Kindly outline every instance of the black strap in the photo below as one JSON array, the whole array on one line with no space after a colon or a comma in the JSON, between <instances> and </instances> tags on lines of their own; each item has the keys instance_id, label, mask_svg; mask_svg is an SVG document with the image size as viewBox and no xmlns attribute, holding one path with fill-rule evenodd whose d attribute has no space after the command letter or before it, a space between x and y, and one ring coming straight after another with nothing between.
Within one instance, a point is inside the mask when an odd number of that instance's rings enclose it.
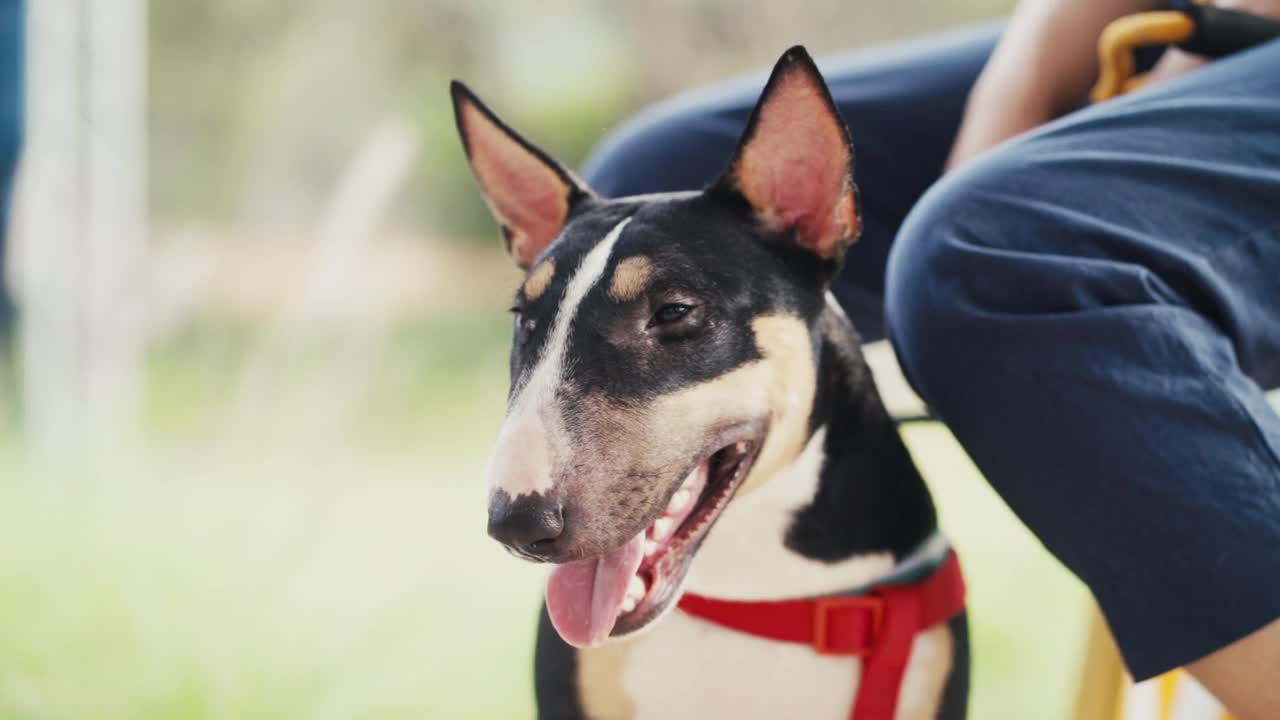
<instances>
[{"instance_id":1,"label":"black strap","mask_svg":"<svg viewBox=\"0 0 1280 720\"><path fill-rule=\"evenodd\" d=\"M1191 17L1195 22L1195 31L1189 39L1177 45L1181 49L1210 58L1218 58L1253 47L1280 37L1280 20L1244 12L1229 10L1195 2L1177 2L1177 8Z\"/></svg>"}]
</instances>

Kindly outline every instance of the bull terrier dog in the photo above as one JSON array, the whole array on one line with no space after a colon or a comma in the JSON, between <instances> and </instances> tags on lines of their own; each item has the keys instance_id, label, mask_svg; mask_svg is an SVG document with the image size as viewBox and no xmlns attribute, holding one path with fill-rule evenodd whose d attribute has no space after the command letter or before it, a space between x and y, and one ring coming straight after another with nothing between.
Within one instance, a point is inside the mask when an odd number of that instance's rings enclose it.
<instances>
[{"instance_id":1,"label":"bull terrier dog","mask_svg":"<svg viewBox=\"0 0 1280 720\"><path fill-rule=\"evenodd\" d=\"M854 328L828 289L861 225L850 135L813 60L798 46L778 61L722 176L700 191L605 199L507 125L465 86L454 81L452 95L461 142L513 260L526 274L514 297L510 393L489 470L488 533L519 559L555 564L547 583L535 659L536 707L543 718L852 718L859 720L965 717L969 661L963 578L954 553L939 529L930 495L879 396Z\"/></svg>"}]
</instances>

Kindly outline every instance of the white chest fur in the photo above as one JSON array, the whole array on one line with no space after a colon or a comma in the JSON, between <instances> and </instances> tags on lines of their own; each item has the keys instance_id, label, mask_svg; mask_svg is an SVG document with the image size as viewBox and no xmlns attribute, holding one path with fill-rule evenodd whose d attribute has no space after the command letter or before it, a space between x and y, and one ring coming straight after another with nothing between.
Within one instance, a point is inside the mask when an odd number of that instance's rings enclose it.
<instances>
[{"instance_id":1,"label":"white chest fur","mask_svg":"<svg viewBox=\"0 0 1280 720\"><path fill-rule=\"evenodd\" d=\"M861 661L855 658L841 658L818 655L808 646L764 640L716 626L675 612L651 631L629 641L622 669L621 685L636 720L670 720L723 717L746 718L848 718L858 687ZM917 635L900 693L896 720L935 718L952 658L952 635L944 624Z\"/></svg>"},{"instance_id":2,"label":"white chest fur","mask_svg":"<svg viewBox=\"0 0 1280 720\"><path fill-rule=\"evenodd\" d=\"M860 661L856 659L824 657L805 646L765 641L691 618L676 611L656 628L635 640L628 653L622 686L632 701L636 719L733 717L738 718L847 718L856 691Z\"/></svg>"}]
</instances>

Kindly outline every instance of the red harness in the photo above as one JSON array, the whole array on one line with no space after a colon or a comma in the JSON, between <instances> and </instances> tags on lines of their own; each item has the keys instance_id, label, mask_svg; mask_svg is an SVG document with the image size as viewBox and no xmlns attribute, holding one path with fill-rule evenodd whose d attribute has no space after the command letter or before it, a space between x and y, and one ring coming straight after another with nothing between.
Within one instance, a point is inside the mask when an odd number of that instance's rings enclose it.
<instances>
[{"instance_id":1,"label":"red harness","mask_svg":"<svg viewBox=\"0 0 1280 720\"><path fill-rule=\"evenodd\" d=\"M719 600L686 593L677 606L688 614L737 631L777 641L812 645L818 654L859 657L863 660L861 677L850 720L893 720L898 700L898 694L914 639L918 632L947 621L964 611L965 586L957 555L953 551L933 573L917 582L883 586L861 596L830 596L806 599L760 602Z\"/></svg>"}]
</instances>

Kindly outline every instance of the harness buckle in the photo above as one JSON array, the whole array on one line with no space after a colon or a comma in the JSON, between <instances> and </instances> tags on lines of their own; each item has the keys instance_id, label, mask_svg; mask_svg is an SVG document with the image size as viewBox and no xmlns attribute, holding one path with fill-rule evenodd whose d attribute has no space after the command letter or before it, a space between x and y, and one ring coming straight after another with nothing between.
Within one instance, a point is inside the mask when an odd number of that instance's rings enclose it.
<instances>
[{"instance_id":1,"label":"harness buckle","mask_svg":"<svg viewBox=\"0 0 1280 720\"><path fill-rule=\"evenodd\" d=\"M886 605L885 599L877 595L859 596L832 596L815 598L814 605L813 647L819 655L867 657L877 645L883 628ZM865 632L859 632L856 622L863 617L868 618L869 626Z\"/></svg>"}]
</instances>

